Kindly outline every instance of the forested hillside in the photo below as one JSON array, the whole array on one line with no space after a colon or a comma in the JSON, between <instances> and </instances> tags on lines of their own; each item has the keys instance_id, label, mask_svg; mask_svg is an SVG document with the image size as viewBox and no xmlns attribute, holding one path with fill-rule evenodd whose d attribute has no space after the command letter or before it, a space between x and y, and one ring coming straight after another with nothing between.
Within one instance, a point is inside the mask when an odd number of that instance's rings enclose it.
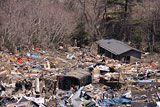
<instances>
[{"instance_id":1,"label":"forested hillside","mask_svg":"<svg viewBox=\"0 0 160 107\"><path fill-rule=\"evenodd\" d=\"M95 41L105 37L109 37L117 39L126 42L131 45L143 51L155 52L159 52L160 48L160 11L160 4L159 0L0 0L0 47L14 51L21 49L26 45L31 46L37 46L42 48L49 49L55 47L55 44L64 43L69 43L74 44L76 41L78 46L89 45Z\"/></svg>"}]
</instances>

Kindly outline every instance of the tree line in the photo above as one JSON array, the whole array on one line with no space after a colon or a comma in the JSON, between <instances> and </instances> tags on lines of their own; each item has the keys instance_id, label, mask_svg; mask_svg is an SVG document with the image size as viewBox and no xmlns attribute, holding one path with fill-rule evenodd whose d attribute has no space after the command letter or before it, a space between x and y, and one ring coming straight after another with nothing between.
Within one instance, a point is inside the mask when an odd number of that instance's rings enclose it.
<instances>
[{"instance_id":1,"label":"tree line","mask_svg":"<svg viewBox=\"0 0 160 107\"><path fill-rule=\"evenodd\" d=\"M107 37L114 38L126 42L132 46L139 49L143 51L155 52L159 52L160 46L160 29L159 31L160 23L160 14L159 12L160 8L160 4L158 0L1 0L0 3L0 47L4 47L12 51L22 49L25 45L32 46L37 46L45 49L49 49L54 48L56 44L68 42L74 44L76 43L79 46L89 45L97 40Z\"/></svg>"}]
</instances>

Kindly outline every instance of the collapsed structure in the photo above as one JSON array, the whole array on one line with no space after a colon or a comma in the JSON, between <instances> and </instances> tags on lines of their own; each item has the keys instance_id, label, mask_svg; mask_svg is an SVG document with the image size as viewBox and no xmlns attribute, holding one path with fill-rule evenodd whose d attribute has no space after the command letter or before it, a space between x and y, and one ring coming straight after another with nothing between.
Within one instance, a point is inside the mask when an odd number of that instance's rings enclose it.
<instances>
[{"instance_id":1,"label":"collapsed structure","mask_svg":"<svg viewBox=\"0 0 160 107\"><path fill-rule=\"evenodd\" d=\"M91 74L87 69L83 70L85 69L75 69L77 70L66 73L66 75L61 75L57 76L58 84L59 89L68 90L72 89L71 88L71 87L78 86L79 89L81 86L89 85L88 84L92 83L92 79Z\"/></svg>"}]
</instances>

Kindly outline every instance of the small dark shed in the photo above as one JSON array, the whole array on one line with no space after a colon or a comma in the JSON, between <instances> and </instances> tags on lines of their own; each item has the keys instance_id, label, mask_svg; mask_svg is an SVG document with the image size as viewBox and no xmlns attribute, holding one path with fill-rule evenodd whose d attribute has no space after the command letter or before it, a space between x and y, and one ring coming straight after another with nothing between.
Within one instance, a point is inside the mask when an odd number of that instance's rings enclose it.
<instances>
[{"instance_id":1,"label":"small dark shed","mask_svg":"<svg viewBox=\"0 0 160 107\"><path fill-rule=\"evenodd\" d=\"M126 44L120 41L113 39L104 39L100 40L96 42L98 45L98 54L102 54L100 55L104 54L107 57L112 58L116 60L118 60L128 63L130 62L130 57L132 56L140 59L141 57L141 53L143 53L139 50L129 46L129 45Z\"/></svg>"},{"instance_id":2,"label":"small dark shed","mask_svg":"<svg viewBox=\"0 0 160 107\"><path fill-rule=\"evenodd\" d=\"M57 76L58 81L58 85L59 89L67 90L71 90L69 89L73 86L77 86L79 87L90 84L91 82L92 84L92 79L90 71L89 73L88 70L82 69L77 69L77 70L69 72L65 75L61 75Z\"/></svg>"}]
</instances>

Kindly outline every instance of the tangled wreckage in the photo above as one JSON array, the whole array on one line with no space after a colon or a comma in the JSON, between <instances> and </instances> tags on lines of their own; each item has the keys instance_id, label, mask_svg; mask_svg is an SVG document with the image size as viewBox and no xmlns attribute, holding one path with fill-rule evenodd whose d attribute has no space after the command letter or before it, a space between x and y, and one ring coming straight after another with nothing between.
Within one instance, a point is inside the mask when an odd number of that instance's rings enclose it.
<instances>
[{"instance_id":1,"label":"tangled wreckage","mask_svg":"<svg viewBox=\"0 0 160 107\"><path fill-rule=\"evenodd\" d=\"M126 48L126 45L123 45L125 49L129 50L129 53L126 51L125 58L129 55L141 57L142 58L134 62L126 60L127 64L120 60L113 59L114 55L108 53L106 47L106 55L110 55L113 57L105 57L105 55L98 55L96 52L102 50L94 49L97 47L95 46L83 48L67 46L61 46L57 47L54 51L45 51L38 48L27 49L23 52L14 54L6 52L0 52L0 106L3 107L69 107L101 107L112 106L137 107L142 106L151 107L155 105L158 106L160 105L160 78L159 73L160 69L158 60L147 60L149 56L144 54L145 55L140 55L140 52L135 50L136 55L130 54L132 47ZM122 54L115 56L123 58Z\"/></svg>"},{"instance_id":2,"label":"tangled wreckage","mask_svg":"<svg viewBox=\"0 0 160 107\"><path fill-rule=\"evenodd\" d=\"M61 75L57 76L58 84L59 89L68 90L72 89L70 88L73 87L77 86L78 89L81 87L92 83L92 78L91 73L87 70L81 69L77 69L77 70L66 73L66 75Z\"/></svg>"}]
</instances>

